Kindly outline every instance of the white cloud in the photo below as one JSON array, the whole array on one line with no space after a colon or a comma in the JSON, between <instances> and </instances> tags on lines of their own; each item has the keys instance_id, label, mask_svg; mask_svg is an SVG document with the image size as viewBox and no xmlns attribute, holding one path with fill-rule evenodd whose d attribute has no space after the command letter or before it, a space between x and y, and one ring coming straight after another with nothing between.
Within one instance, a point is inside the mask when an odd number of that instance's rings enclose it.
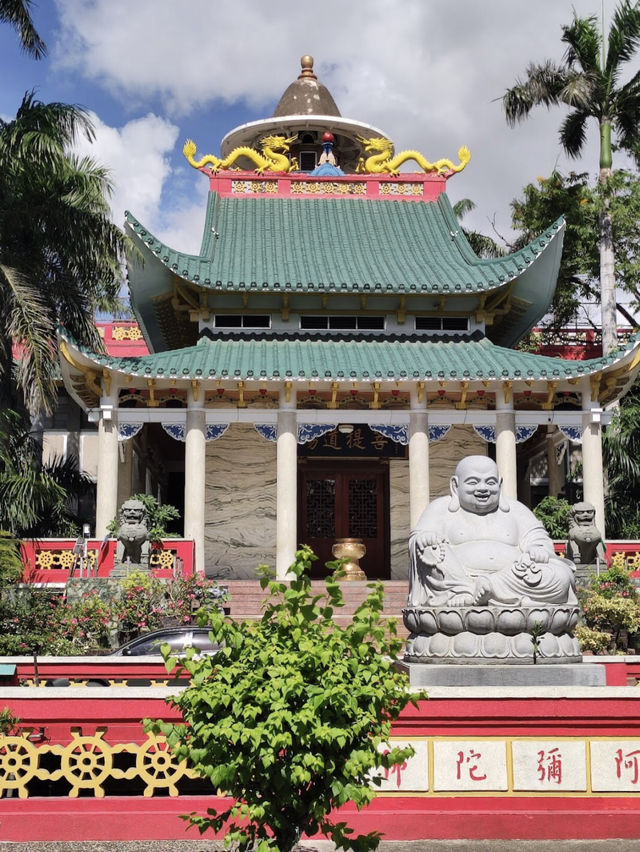
<instances>
[{"instance_id":1,"label":"white cloud","mask_svg":"<svg viewBox=\"0 0 640 852\"><path fill-rule=\"evenodd\" d=\"M119 98L124 110L142 111L151 102L160 105L172 122L211 108L216 99L264 107L267 116L288 84L297 76L299 56L307 51L315 56L318 76L331 90L343 115L380 126L396 141L396 149L418 148L430 159L453 158L461 144L468 144L474 156L468 169L449 183L452 197L470 196L479 206L468 223L482 228L495 212L501 230L508 231L509 203L523 185L556 166L596 171L595 138L581 163L567 163L556 142L562 111L536 111L528 122L514 129L507 128L498 99L530 62L562 58L561 25L570 22L574 6L579 16L599 11L600 4L589 0L495 0L485 4L474 0L371 0L306 2L243 0L230 2L151 0L56 0L62 28L52 52L54 65L93 80ZM134 210L140 216L159 199L156 183L140 186ZM151 148L160 162L146 164L158 179L167 149L157 144ZM127 175L133 181L144 182L131 163ZM202 140L202 145L214 149L219 139ZM611 15L615 0L606 0L606 12Z\"/></svg>"},{"instance_id":2,"label":"white cloud","mask_svg":"<svg viewBox=\"0 0 640 852\"><path fill-rule=\"evenodd\" d=\"M96 136L94 141L80 140L77 145L78 151L91 157L110 171L114 192L110 200L113 219L119 225L123 223L125 209L131 209L136 216L151 227L159 221L159 211L163 187L171 169L168 157L175 145L179 129L165 119L152 114L131 121L120 128L108 127L96 114L91 114Z\"/></svg>"}]
</instances>

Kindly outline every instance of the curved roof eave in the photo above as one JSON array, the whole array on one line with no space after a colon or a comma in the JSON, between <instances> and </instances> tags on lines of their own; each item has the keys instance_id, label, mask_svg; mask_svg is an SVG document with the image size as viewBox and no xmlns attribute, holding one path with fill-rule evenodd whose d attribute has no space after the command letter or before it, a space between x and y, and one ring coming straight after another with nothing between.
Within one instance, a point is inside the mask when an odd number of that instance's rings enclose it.
<instances>
[{"instance_id":1,"label":"curved roof eave","mask_svg":"<svg viewBox=\"0 0 640 852\"><path fill-rule=\"evenodd\" d=\"M123 377L160 380L303 381L483 381L560 381L600 375L601 379L615 388L615 399L625 393L640 367L640 332L631 338L626 347L607 356L583 361L572 361L508 349L493 344L487 338L426 340L414 336L391 341L370 339L360 335L350 339L334 339L277 335L267 337L256 334L243 337L230 335L213 339L202 338L196 346L137 357L119 357L89 352L63 333L61 335L80 370L100 373L106 369Z\"/></svg>"}]
</instances>

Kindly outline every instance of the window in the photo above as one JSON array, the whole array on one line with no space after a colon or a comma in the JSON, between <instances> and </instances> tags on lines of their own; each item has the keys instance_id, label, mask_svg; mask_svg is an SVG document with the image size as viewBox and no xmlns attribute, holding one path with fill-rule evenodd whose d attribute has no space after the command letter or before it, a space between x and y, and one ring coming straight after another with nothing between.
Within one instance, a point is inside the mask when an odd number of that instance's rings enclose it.
<instances>
[{"instance_id":1,"label":"window","mask_svg":"<svg viewBox=\"0 0 640 852\"><path fill-rule=\"evenodd\" d=\"M214 315L214 326L217 328L270 328L271 323L271 319L269 315L240 315L224 314L224 315Z\"/></svg>"},{"instance_id":2,"label":"window","mask_svg":"<svg viewBox=\"0 0 640 852\"><path fill-rule=\"evenodd\" d=\"M332 316L300 315L300 329L324 329L347 330L384 330L385 326L385 316L362 316L348 315Z\"/></svg>"},{"instance_id":3,"label":"window","mask_svg":"<svg viewBox=\"0 0 640 852\"><path fill-rule=\"evenodd\" d=\"M415 330L443 331L468 331L468 318L464 317L447 317L425 316L415 316Z\"/></svg>"},{"instance_id":4,"label":"window","mask_svg":"<svg viewBox=\"0 0 640 852\"><path fill-rule=\"evenodd\" d=\"M301 151L299 155L299 166L301 171L313 171L316 167L316 151Z\"/></svg>"}]
</instances>

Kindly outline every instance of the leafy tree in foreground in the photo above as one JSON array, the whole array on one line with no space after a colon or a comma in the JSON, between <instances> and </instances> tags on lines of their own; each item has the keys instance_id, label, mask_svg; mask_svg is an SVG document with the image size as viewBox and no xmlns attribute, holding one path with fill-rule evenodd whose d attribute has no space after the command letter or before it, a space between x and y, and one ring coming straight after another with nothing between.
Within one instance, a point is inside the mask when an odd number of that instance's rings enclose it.
<instances>
[{"instance_id":1,"label":"leafy tree in foreground","mask_svg":"<svg viewBox=\"0 0 640 852\"><path fill-rule=\"evenodd\" d=\"M393 661L402 646L393 626L382 621L383 586L377 583L345 629L332 622L333 609L344 604L337 577L326 578L326 594L313 596L308 572L315 555L305 546L296 554L291 585L271 581L267 567L262 566L261 586L271 592L260 621L239 623L227 621L216 611L200 613L200 624L211 624L213 637L222 647L216 655L178 661L166 657L168 669L178 664L190 674L191 686L168 702L181 711L184 723L145 722L147 729L166 735L173 754L179 759L187 758L198 774L209 778L215 790L223 790L236 801L225 811L185 817L203 833L208 829L226 832L225 845L242 850L289 852L303 834L325 833L341 848L366 851L379 845L379 832L356 837L344 822L334 822L328 814L351 800L361 810L375 795L370 779L410 757L413 749L387 748L391 725L406 705L424 696L408 693L406 677L394 669Z\"/></svg>"},{"instance_id":2,"label":"leafy tree in foreground","mask_svg":"<svg viewBox=\"0 0 640 852\"><path fill-rule=\"evenodd\" d=\"M625 66L635 58L640 44L640 5L630 0L621 0L614 12L606 40L595 16L580 18L575 11L573 21L562 28L562 41L567 47L562 63L547 62L528 65L523 81L519 80L503 95L503 105L507 121L512 125L528 117L534 106L566 106L570 109L560 128L560 143L569 157L580 157L587 137L586 127L588 120L595 120L599 131L599 186L602 202L599 221L599 245L603 346L605 353L617 348L613 229L610 208L610 182L612 175L612 137L614 133L620 146L631 152L637 159L640 152L640 74L634 73L628 82L621 83L620 78Z\"/></svg>"}]
</instances>

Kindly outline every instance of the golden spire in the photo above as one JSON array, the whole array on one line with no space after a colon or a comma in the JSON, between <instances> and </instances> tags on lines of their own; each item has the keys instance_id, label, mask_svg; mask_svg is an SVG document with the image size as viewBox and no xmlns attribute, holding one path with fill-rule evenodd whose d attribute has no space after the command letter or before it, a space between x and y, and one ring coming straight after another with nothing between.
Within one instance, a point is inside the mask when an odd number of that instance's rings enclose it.
<instances>
[{"instance_id":1,"label":"golden spire","mask_svg":"<svg viewBox=\"0 0 640 852\"><path fill-rule=\"evenodd\" d=\"M313 71L313 66L314 60L312 56L308 55L301 56L301 67L302 69L298 79L303 79L308 78L316 80L317 78Z\"/></svg>"}]
</instances>

